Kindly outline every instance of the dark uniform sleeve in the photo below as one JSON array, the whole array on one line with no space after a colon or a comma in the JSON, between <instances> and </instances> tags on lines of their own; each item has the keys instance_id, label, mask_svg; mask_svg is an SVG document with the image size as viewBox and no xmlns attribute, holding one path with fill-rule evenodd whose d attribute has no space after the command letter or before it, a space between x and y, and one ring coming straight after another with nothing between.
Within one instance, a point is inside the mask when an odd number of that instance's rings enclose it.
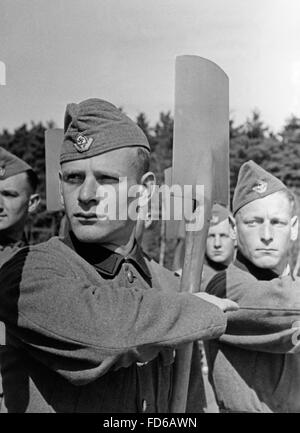
<instances>
[{"instance_id":1,"label":"dark uniform sleeve","mask_svg":"<svg viewBox=\"0 0 300 433\"><path fill-rule=\"evenodd\" d=\"M230 268L225 272L221 273L214 277L207 287L209 293L221 297L228 297L239 304L240 310L228 314L228 324L226 332L220 339L222 342L235 345L245 349L275 353L287 353L294 354L300 351L300 342L298 338L300 327L300 281L295 281L289 276L273 279L269 281L259 281L251 275L242 271Z\"/></svg>"},{"instance_id":2,"label":"dark uniform sleeve","mask_svg":"<svg viewBox=\"0 0 300 433\"><path fill-rule=\"evenodd\" d=\"M121 287L112 287L104 282L99 286L92 286L82 281L68 265L62 253L58 250L55 257L44 250L36 248L30 252L27 248L18 252L0 271L0 320L5 322L9 333L33 356L71 381L83 383L103 374L110 368L129 365L132 360L144 359L150 348L170 347L197 339L218 337L226 330L226 316L219 308L192 295L160 291ZM120 364L120 355L124 361Z\"/></svg>"}]
</instances>

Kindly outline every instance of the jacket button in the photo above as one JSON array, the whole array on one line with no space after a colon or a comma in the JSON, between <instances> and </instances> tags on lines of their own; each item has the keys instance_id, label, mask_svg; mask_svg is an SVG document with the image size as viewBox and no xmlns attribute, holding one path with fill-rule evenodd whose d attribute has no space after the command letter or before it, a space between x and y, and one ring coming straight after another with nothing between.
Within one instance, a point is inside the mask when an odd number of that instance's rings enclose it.
<instances>
[{"instance_id":1,"label":"jacket button","mask_svg":"<svg viewBox=\"0 0 300 433\"><path fill-rule=\"evenodd\" d=\"M127 278L130 283L133 283L134 279L134 278L133 274L131 270L130 269L127 273Z\"/></svg>"},{"instance_id":2,"label":"jacket button","mask_svg":"<svg viewBox=\"0 0 300 433\"><path fill-rule=\"evenodd\" d=\"M146 412L147 408L147 402L144 398L142 401L142 411L145 412Z\"/></svg>"}]
</instances>

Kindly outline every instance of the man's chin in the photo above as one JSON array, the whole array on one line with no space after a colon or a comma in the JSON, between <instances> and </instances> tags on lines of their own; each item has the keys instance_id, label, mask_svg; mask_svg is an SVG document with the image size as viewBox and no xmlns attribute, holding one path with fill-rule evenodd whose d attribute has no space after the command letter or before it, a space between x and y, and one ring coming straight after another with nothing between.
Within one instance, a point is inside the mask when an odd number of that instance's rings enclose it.
<instances>
[{"instance_id":1,"label":"man's chin","mask_svg":"<svg viewBox=\"0 0 300 433\"><path fill-rule=\"evenodd\" d=\"M226 261L226 258L222 255L215 255L217 256L212 256L211 260L217 263L222 263Z\"/></svg>"},{"instance_id":2,"label":"man's chin","mask_svg":"<svg viewBox=\"0 0 300 433\"><path fill-rule=\"evenodd\" d=\"M274 269L278 266L279 262L278 263L278 258L272 257L266 256L268 257L263 257L253 260L252 259L253 264L260 268L265 269Z\"/></svg>"},{"instance_id":3,"label":"man's chin","mask_svg":"<svg viewBox=\"0 0 300 433\"><path fill-rule=\"evenodd\" d=\"M77 227L72 229L73 232L76 237L80 242L91 243L102 243L107 240L108 233L107 233L103 230L99 230L99 228L95 229L94 227Z\"/></svg>"},{"instance_id":4,"label":"man's chin","mask_svg":"<svg viewBox=\"0 0 300 433\"><path fill-rule=\"evenodd\" d=\"M7 223L8 222L3 219L5 218L1 219L0 220L0 231L3 231L8 229L9 228L9 224Z\"/></svg>"}]
</instances>

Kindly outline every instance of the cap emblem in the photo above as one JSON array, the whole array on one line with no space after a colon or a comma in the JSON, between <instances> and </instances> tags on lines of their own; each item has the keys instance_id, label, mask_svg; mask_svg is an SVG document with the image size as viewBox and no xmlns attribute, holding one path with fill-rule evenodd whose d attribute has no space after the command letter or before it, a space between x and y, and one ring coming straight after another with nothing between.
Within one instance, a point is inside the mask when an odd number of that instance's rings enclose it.
<instances>
[{"instance_id":1,"label":"cap emblem","mask_svg":"<svg viewBox=\"0 0 300 433\"><path fill-rule=\"evenodd\" d=\"M268 182L262 181L257 181L256 185L252 188L252 190L260 194L262 194L266 192L268 184L266 183Z\"/></svg>"},{"instance_id":2,"label":"cap emblem","mask_svg":"<svg viewBox=\"0 0 300 433\"><path fill-rule=\"evenodd\" d=\"M73 143L78 152L83 152L88 151L93 141L93 138L88 138L82 134L81 134L76 137L76 141Z\"/></svg>"},{"instance_id":3,"label":"cap emblem","mask_svg":"<svg viewBox=\"0 0 300 433\"><path fill-rule=\"evenodd\" d=\"M216 215L212 215L211 222L213 224L217 224L219 221L219 217Z\"/></svg>"}]
</instances>

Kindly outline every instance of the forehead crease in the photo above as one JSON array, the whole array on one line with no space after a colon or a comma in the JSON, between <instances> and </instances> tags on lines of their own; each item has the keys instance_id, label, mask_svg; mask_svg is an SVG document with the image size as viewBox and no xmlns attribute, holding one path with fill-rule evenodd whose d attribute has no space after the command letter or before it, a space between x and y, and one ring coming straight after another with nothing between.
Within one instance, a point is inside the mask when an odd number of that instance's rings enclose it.
<instances>
[{"instance_id":1,"label":"forehead crease","mask_svg":"<svg viewBox=\"0 0 300 433\"><path fill-rule=\"evenodd\" d=\"M89 171L82 168L67 168L61 171L64 176L67 175L75 175L90 176L90 175L98 177L104 176L121 177L122 177L122 174L117 171L113 170L108 167L109 168L103 169L96 168Z\"/></svg>"},{"instance_id":2,"label":"forehead crease","mask_svg":"<svg viewBox=\"0 0 300 433\"><path fill-rule=\"evenodd\" d=\"M62 164L61 169L63 173L68 172L86 172L90 171L94 173L106 173L117 174L121 175L127 172L128 166L126 155L122 153L118 154L114 152L107 152L107 153L95 156L90 158L78 160L67 162Z\"/></svg>"},{"instance_id":3,"label":"forehead crease","mask_svg":"<svg viewBox=\"0 0 300 433\"><path fill-rule=\"evenodd\" d=\"M270 203L267 209L266 210L267 215L271 217L282 216L280 215L284 216L290 213L291 208L290 203L287 198L287 200L286 201L282 200L280 202L274 203Z\"/></svg>"},{"instance_id":4,"label":"forehead crease","mask_svg":"<svg viewBox=\"0 0 300 433\"><path fill-rule=\"evenodd\" d=\"M217 235L228 234L229 232L229 226L227 227L219 227L215 226L217 227L211 227L208 232L209 235Z\"/></svg>"},{"instance_id":5,"label":"forehead crease","mask_svg":"<svg viewBox=\"0 0 300 433\"><path fill-rule=\"evenodd\" d=\"M244 216L244 215L251 214L265 214L269 212L276 212L278 213L286 208L289 208L289 203L288 199L284 200L284 196L279 199L274 199L262 201L265 199L256 200L250 203L245 206L240 210L240 214Z\"/></svg>"},{"instance_id":6,"label":"forehead crease","mask_svg":"<svg viewBox=\"0 0 300 433\"><path fill-rule=\"evenodd\" d=\"M85 170L88 165L88 161L86 159L82 159L82 160L69 161L62 164L61 166L61 170L64 171L79 170L77 169Z\"/></svg>"},{"instance_id":7,"label":"forehead crease","mask_svg":"<svg viewBox=\"0 0 300 433\"><path fill-rule=\"evenodd\" d=\"M289 218L291 213L289 207L281 208L283 207L279 208L281 209L277 208L272 209L272 208L262 210L262 209L253 210L246 212L243 214L241 214L241 217L245 219L246 218L253 218L259 220L266 220L264 219L273 220L284 219Z\"/></svg>"}]
</instances>

